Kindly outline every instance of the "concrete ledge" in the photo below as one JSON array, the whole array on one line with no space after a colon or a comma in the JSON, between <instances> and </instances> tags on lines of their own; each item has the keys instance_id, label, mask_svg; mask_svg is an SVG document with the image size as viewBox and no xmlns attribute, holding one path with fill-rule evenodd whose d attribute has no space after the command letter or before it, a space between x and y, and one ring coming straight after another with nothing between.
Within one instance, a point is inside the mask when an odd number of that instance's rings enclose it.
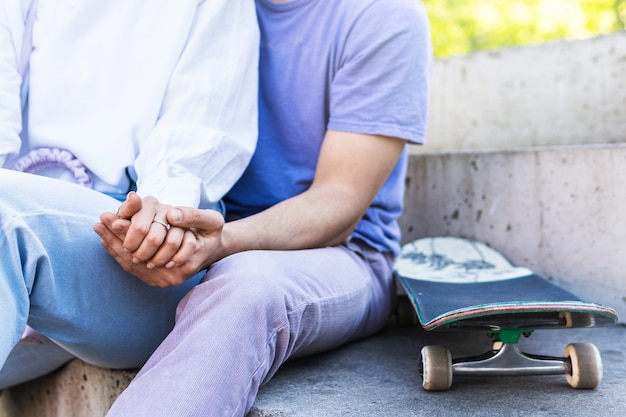
<instances>
[{"instance_id":1,"label":"concrete ledge","mask_svg":"<svg viewBox=\"0 0 626 417\"><path fill-rule=\"evenodd\" d=\"M449 347L454 358L484 353L490 346L490 342L483 332L464 332L452 333L426 332L418 328L398 328L391 322L389 327L377 336L347 346L327 354L302 359L286 364L268 384L263 387L255 404L254 417L328 417L365 416L388 417L453 416L520 416L547 417L560 416L577 417L626 415L626 380L623 376L626 371L626 353L623 348L623 342L626 338L626 328L622 326L606 328L539 331L519 343L522 350L532 353L555 356L561 356L566 345L573 342L589 342L597 344L604 362L604 380L597 389L589 391L571 389L562 375L517 377L455 377L450 392L427 392L421 389L421 379L417 371L420 351L424 345L443 344Z\"/></svg>"},{"instance_id":2,"label":"concrete ledge","mask_svg":"<svg viewBox=\"0 0 626 417\"><path fill-rule=\"evenodd\" d=\"M104 416L116 398L129 384L136 372L128 370L113 370L96 367L79 360L73 360L62 368L51 374L33 381L14 387L2 393L0 397L0 417L93 417Z\"/></svg>"},{"instance_id":3,"label":"concrete ledge","mask_svg":"<svg viewBox=\"0 0 626 417\"><path fill-rule=\"evenodd\" d=\"M573 417L626 415L626 380L622 377L626 372L626 353L622 347L626 336L626 326L608 328L538 331L530 338L520 341L522 349L530 353L561 356L566 344L574 342L592 342L599 348L604 364L604 377L600 386L593 391L574 390L567 385L564 376L490 377L455 377L451 391L443 393L423 392L417 369L421 347L428 344L443 344L449 347L454 357L474 355L486 351L491 343L483 332L426 332L417 327L399 329L392 320L384 331L373 337L346 346L326 354L300 359L286 364L266 386L262 387L257 400L248 417L336 417L355 416L408 417L431 416L489 416L498 415L523 416L546 416L565 415ZM129 381L133 373L98 369L76 360L63 369L41 380L25 384L0 394L0 417L103 417L108 407Z\"/></svg>"}]
</instances>

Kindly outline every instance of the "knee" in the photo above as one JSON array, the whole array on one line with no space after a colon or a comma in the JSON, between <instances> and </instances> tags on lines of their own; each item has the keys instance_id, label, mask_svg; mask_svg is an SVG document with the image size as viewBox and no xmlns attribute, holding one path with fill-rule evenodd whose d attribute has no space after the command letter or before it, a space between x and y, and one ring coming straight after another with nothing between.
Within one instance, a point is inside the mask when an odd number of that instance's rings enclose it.
<instances>
[{"instance_id":1,"label":"knee","mask_svg":"<svg viewBox=\"0 0 626 417\"><path fill-rule=\"evenodd\" d=\"M283 298L286 291L286 282L284 266L277 257L271 256L265 251L248 251L231 256L216 264L210 269L203 281L215 283L219 287L232 288L233 292L239 295L245 301L266 300L274 298Z\"/></svg>"},{"instance_id":2,"label":"knee","mask_svg":"<svg viewBox=\"0 0 626 417\"><path fill-rule=\"evenodd\" d=\"M248 251L231 256L213 265L202 280L179 304L179 315L182 310L204 306L208 309L214 309L222 305L231 306L232 315L239 311L260 315L265 315L272 310L273 315L285 312L288 308L287 304L290 290L280 266L280 262L270 256L264 256L262 251Z\"/></svg>"}]
</instances>

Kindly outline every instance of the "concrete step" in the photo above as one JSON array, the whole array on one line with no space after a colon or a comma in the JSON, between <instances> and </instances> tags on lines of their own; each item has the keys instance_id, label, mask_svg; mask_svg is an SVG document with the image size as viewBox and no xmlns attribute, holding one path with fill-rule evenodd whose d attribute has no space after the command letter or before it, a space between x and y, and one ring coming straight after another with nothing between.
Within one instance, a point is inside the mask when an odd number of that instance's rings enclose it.
<instances>
[{"instance_id":1,"label":"concrete step","mask_svg":"<svg viewBox=\"0 0 626 417\"><path fill-rule=\"evenodd\" d=\"M417 371L420 349L426 344L444 344L450 348L454 357L463 357L483 353L491 344L483 332L429 333L417 328L399 328L392 323L384 332L372 338L349 345L334 352L288 363L260 392L252 417L334 417L357 416L389 417L448 416L566 416L577 417L626 415L626 381L623 377L626 367L626 353L623 348L626 337L626 328L622 326L608 328L541 331L520 342L525 352L562 357L565 346L572 342L590 342L596 344L604 361L604 380L598 388L592 391L574 390L567 384L564 376L492 377L456 377L449 392L426 392L421 387L421 379Z\"/></svg>"},{"instance_id":2,"label":"concrete step","mask_svg":"<svg viewBox=\"0 0 626 417\"><path fill-rule=\"evenodd\" d=\"M609 35L574 41L556 41L543 44L477 52L465 55L438 59L434 61L428 129L428 143L426 147L429 151L448 152L463 150L526 148L536 146L567 146L626 142L626 30Z\"/></svg>"},{"instance_id":3,"label":"concrete step","mask_svg":"<svg viewBox=\"0 0 626 417\"><path fill-rule=\"evenodd\" d=\"M423 391L417 369L421 347L428 344L443 344L449 347L454 357L478 354L489 348L490 340L481 332L429 333L417 328L398 328L392 320L386 329L373 337L351 344L330 353L297 360L286 364L270 382L262 388L254 407L248 417L334 417L357 416L401 417L426 416L488 416L499 415L522 416L544 416L565 415L573 417L626 415L626 378L626 353L623 348L626 338L626 327L545 331L539 331L521 342L522 349L530 353L561 356L566 344L573 342L592 342L599 348L604 362L604 379L597 389L591 391L571 389L563 376L490 377L456 377L450 392L436 393ZM75 360L65 368L39 381L22 385L0 395L0 403L6 408L3 417L96 417L105 415L108 405L128 382L132 373L99 369ZM13 408L7 412L9 402Z\"/></svg>"},{"instance_id":4,"label":"concrete step","mask_svg":"<svg viewBox=\"0 0 626 417\"><path fill-rule=\"evenodd\" d=\"M0 395L0 417L91 417L104 416L116 398L128 385L136 373L134 370L115 370L100 368L86 363L80 360L73 360L62 368L46 376L4 391Z\"/></svg>"}]
</instances>

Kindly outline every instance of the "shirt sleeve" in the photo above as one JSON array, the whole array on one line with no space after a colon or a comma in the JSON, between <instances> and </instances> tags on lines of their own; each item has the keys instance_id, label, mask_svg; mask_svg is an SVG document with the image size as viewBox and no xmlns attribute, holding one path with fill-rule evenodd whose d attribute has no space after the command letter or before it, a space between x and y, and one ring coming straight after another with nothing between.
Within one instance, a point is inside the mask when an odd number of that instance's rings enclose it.
<instances>
[{"instance_id":1,"label":"shirt sleeve","mask_svg":"<svg viewBox=\"0 0 626 417\"><path fill-rule=\"evenodd\" d=\"M412 1L390 0L382 2L373 2L356 17L343 45L340 65L331 85L329 129L395 137L418 143L424 143L427 117L428 100L432 61L432 51L429 27L426 13L421 3Z\"/></svg>"},{"instance_id":2,"label":"shirt sleeve","mask_svg":"<svg viewBox=\"0 0 626 417\"><path fill-rule=\"evenodd\" d=\"M259 32L253 0L213 0L200 1L187 43L173 72L162 105L158 122L140 151L134 165L137 177L138 193L143 196L151 195L166 203L180 205L206 207L220 200L242 174L256 147L257 131Z\"/></svg>"},{"instance_id":3,"label":"shirt sleeve","mask_svg":"<svg viewBox=\"0 0 626 417\"><path fill-rule=\"evenodd\" d=\"M19 74L19 53L21 49L24 27L24 18L21 7L21 2L14 0L0 1L0 167L3 166L8 156L19 151L21 141L19 136L21 129L21 105L20 94L21 78Z\"/></svg>"}]
</instances>

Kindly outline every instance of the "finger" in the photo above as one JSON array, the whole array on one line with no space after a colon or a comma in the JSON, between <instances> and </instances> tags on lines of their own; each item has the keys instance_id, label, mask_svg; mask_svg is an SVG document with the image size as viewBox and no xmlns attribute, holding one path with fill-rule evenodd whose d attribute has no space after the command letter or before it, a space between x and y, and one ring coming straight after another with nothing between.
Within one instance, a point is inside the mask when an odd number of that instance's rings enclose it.
<instances>
[{"instance_id":1,"label":"finger","mask_svg":"<svg viewBox=\"0 0 626 417\"><path fill-rule=\"evenodd\" d=\"M194 228L203 231L210 232L222 229L224 225L224 218L220 213L214 210L204 210L187 207L177 207L169 210L167 214L168 221L173 225L186 228Z\"/></svg>"},{"instance_id":2,"label":"finger","mask_svg":"<svg viewBox=\"0 0 626 417\"><path fill-rule=\"evenodd\" d=\"M146 197L143 200L141 209L133 215L130 226L127 231L124 241L124 247L129 251L133 252L137 251L140 246L152 230L157 231L150 239L154 239L159 236L160 236L157 247L153 248L154 252L162 242L165 234L153 227L153 221L157 215L156 209L157 211L158 202L153 197ZM163 225L159 227L163 229Z\"/></svg>"},{"instance_id":3,"label":"finger","mask_svg":"<svg viewBox=\"0 0 626 417\"><path fill-rule=\"evenodd\" d=\"M93 228L101 238L101 244L105 249L120 265L125 271L151 286L156 286L165 288L181 284L188 277L179 270L160 268L149 270L145 263L134 263L132 254L126 252L123 248L122 241L102 223L97 223Z\"/></svg>"},{"instance_id":4,"label":"finger","mask_svg":"<svg viewBox=\"0 0 626 417\"><path fill-rule=\"evenodd\" d=\"M123 219L129 219L133 217L142 207L142 201L141 197L132 191L128 193L126 200L122 203L117 212L116 216Z\"/></svg>"},{"instance_id":5,"label":"finger","mask_svg":"<svg viewBox=\"0 0 626 417\"><path fill-rule=\"evenodd\" d=\"M136 250L132 251L136 262L145 262L154 257L157 252L162 246L166 239L169 233L173 233L170 244L174 245L176 241L180 242L182 239L182 232L179 228L170 229L169 225L164 222L153 221L147 233L142 240ZM124 247L129 250L126 243L129 239L130 231L129 229L129 233L124 241ZM174 251L169 256L173 255Z\"/></svg>"},{"instance_id":6,"label":"finger","mask_svg":"<svg viewBox=\"0 0 626 417\"><path fill-rule=\"evenodd\" d=\"M170 231L166 234L165 239L161 245L150 259L147 264L148 269L152 269L156 267L161 267L167 264L179 250L184 239L185 233L184 229L174 227L169 230Z\"/></svg>"},{"instance_id":7,"label":"finger","mask_svg":"<svg viewBox=\"0 0 626 417\"><path fill-rule=\"evenodd\" d=\"M105 212L101 214L100 219L103 224L112 232L118 236L119 238L123 240L131 223L130 220L122 219L116 215L112 213Z\"/></svg>"},{"instance_id":8,"label":"finger","mask_svg":"<svg viewBox=\"0 0 626 417\"><path fill-rule=\"evenodd\" d=\"M184 236L178 251L176 253L165 266L167 268L171 268L182 265L186 264L190 259L195 252L196 254L196 250L198 242L195 234L191 230L185 229Z\"/></svg>"},{"instance_id":9,"label":"finger","mask_svg":"<svg viewBox=\"0 0 626 417\"><path fill-rule=\"evenodd\" d=\"M126 269L126 266L132 265L132 255L124 251L121 239L107 228L105 224L99 222L94 225L94 230L101 238L101 244L112 257Z\"/></svg>"}]
</instances>

